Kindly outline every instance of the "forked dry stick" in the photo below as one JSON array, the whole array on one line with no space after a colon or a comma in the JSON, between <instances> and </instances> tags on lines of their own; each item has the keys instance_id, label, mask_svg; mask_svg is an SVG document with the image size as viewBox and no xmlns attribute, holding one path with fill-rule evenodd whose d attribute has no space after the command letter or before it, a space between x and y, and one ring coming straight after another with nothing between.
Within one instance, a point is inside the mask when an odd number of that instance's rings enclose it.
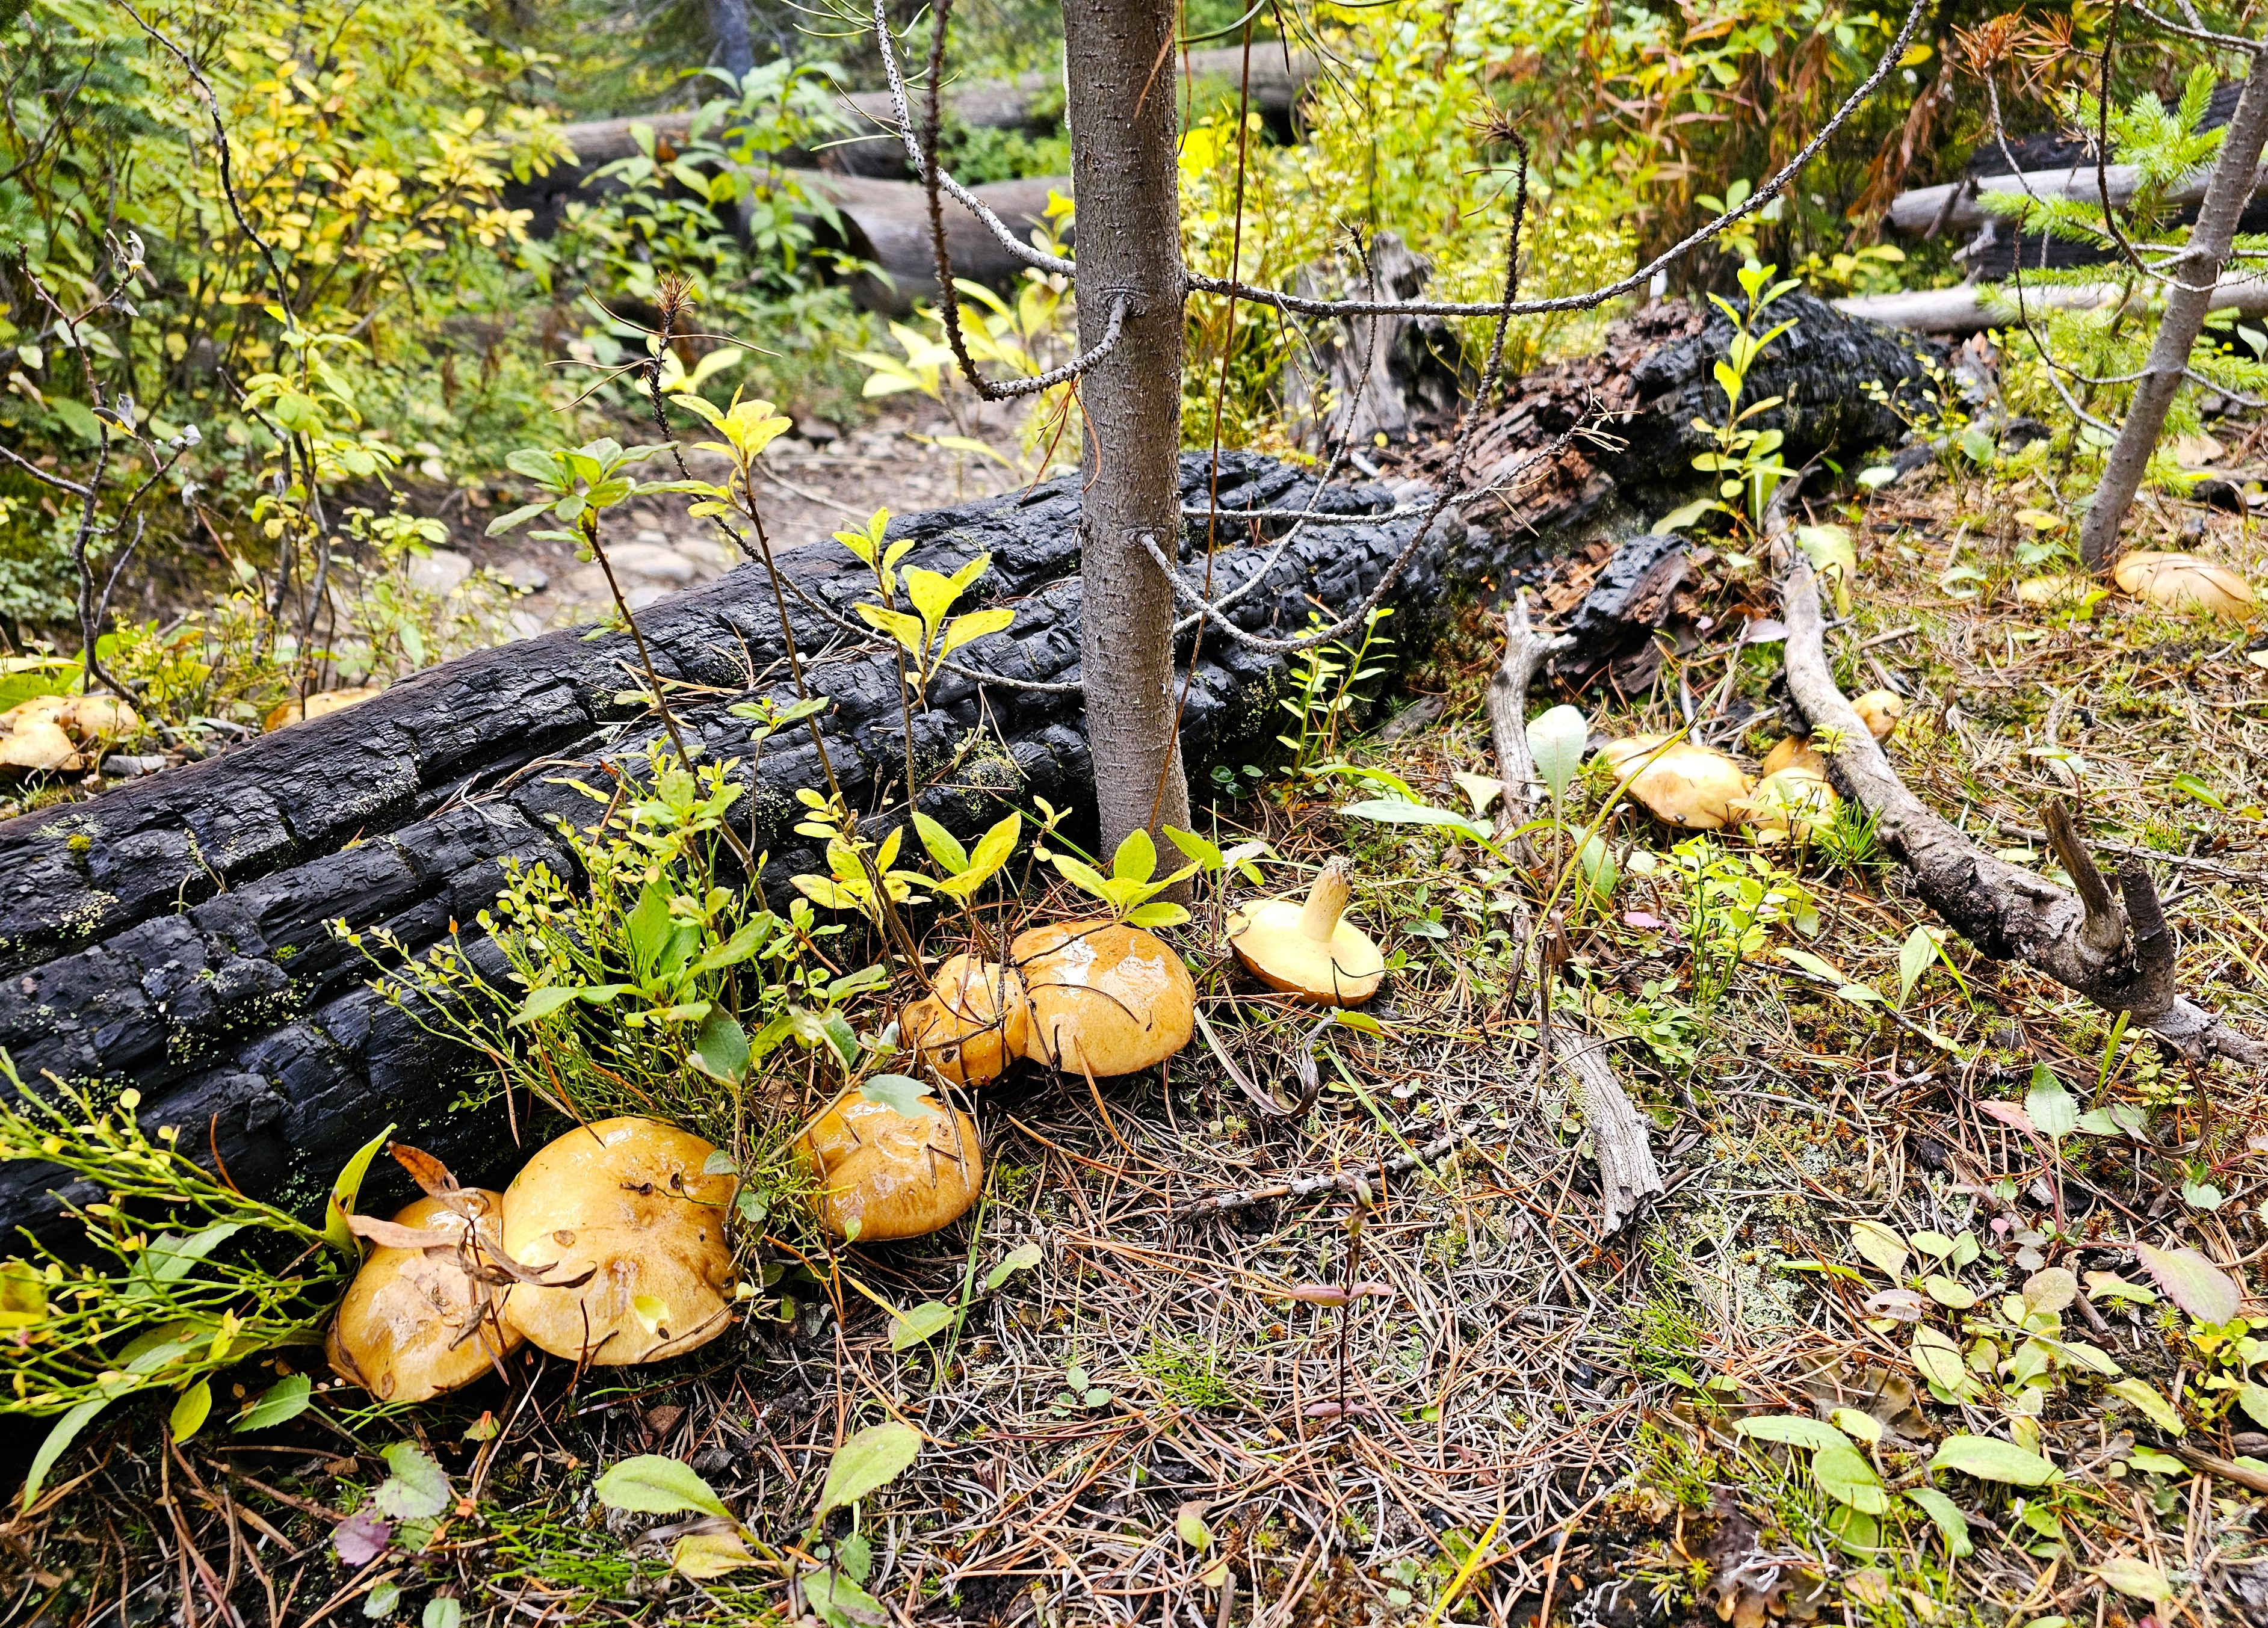
<instances>
[{"instance_id":1,"label":"forked dry stick","mask_svg":"<svg viewBox=\"0 0 2268 1628\"><path fill-rule=\"evenodd\" d=\"M1550 1059L1565 1067L1580 1087L1599 1172L1602 1235L1613 1235L1666 1189L1650 1144L1648 1123L1631 1102L1606 1056L1607 1041L1584 1035ZM1567 641L1540 633L1532 625L1524 600L1516 595L1506 615L1506 652L1489 687L1487 704L1507 817L1515 829L1533 814L1540 788L1526 736L1527 692L1537 667ZM1556 976L1539 963L1536 984L1547 1036L1550 1015L1549 1006ZM1524 927L1515 937L1525 943L1531 936Z\"/></svg>"},{"instance_id":2,"label":"forked dry stick","mask_svg":"<svg viewBox=\"0 0 2268 1628\"><path fill-rule=\"evenodd\" d=\"M2139 858L2126 857L2116 869L2116 895L2088 853L2068 808L2058 798L2042 811L2050 842L2079 891L2074 893L1978 848L1909 791L1837 684L1824 647L1824 628L1815 576L1800 555L1786 565L1782 591L1788 693L1817 741L1832 730L1838 749L1826 755L1830 777L1839 792L1875 821L1879 839L1911 876L1918 896L1987 958L2029 964L2110 1013L2124 1012L2192 1062L2220 1057L2256 1068L2268 1064L2268 1044L2242 1034L2183 994L2176 985L2176 947L2148 871Z\"/></svg>"}]
</instances>

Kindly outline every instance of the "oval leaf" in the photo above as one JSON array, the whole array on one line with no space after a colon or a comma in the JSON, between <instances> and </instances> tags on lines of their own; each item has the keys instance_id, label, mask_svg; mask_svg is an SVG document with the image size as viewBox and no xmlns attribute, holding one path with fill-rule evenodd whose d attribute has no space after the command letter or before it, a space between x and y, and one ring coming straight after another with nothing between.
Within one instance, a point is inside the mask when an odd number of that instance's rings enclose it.
<instances>
[{"instance_id":1,"label":"oval leaf","mask_svg":"<svg viewBox=\"0 0 2268 1628\"><path fill-rule=\"evenodd\" d=\"M924 1440L918 1432L903 1423L894 1421L863 1429L847 1439L833 1456L822 1489L817 1514L822 1516L835 1509L854 1505L895 1479L915 1462Z\"/></svg>"},{"instance_id":2,"label":"oval leaf","mask_svg":"<svg viewBox=\"0 0 2268 1628\"><path fill-rule=\"evenodd\" d=\"M694 1511L729 1519L730 1512L706 1481L684 1462L665 1456L649 1454L625 1460L601 1475L593 1489L602 1504L613 1510L665 1515Z\"/></svg>"},{"instance_id":3,"label":"oval leaf","mask_svg":"<svg viewBox=\"0 0 2268 1628\"><path fill-rule=\"evenodd\" d=\"M2161 1251L2146 1244L2137 1246L2137 1254L2145 1268L2164 1293L2180 1308L2202 1322L2217 1325L2228 1322L2238 1315L2242 1300L2242 1290L2232 1278L2200 1253L2189 1248Z\"/></svg>"},{"instance_id":4,"label":"oval leaf","mask_svg":"<svg viewBox=\"0 0 2268 1628\"><path fill-rule=\"evenodd\" d=\"M1940 1442L1930 1462L1932 1471L1953 1470L1982 1479L2029 1487L2043 1485L2061 1474L2048 1460L2011 1442L1969 1434L1954 1434Z\"/></svg>"}]
</instances>

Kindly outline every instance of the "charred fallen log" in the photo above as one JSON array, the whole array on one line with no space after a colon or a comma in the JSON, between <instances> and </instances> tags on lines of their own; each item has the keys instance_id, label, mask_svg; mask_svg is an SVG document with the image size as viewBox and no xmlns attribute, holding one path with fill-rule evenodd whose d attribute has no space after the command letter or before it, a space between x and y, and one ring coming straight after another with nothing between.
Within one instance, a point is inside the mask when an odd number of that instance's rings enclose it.
<instances>
[{"instance_id":1,"label":"charred fallen log","mask_svg":"<svg viewBox=\"0 0 2268 1628\"><path fill-rule=\"evenodd\" d=\"M0 826L0 1043L25 1074L139 1087L146 1121L177 1125L247 1190L311 1202L347 1152L391 1121L416 1144L477 1171L504 1131L497 1116L450 1114L473 1064L369 990L370 966L328 930L337 919L426 947L457 931L475 960L492 954L472 928L512 862L568 866L556 822L589 815L569 780L642 762L659 732L647 712L618 698L639 681L628 637L561 631L459 659L418 675L358 707L290 727L225 755ZM1714 357L1705 326L1655 312L1616 330L1599 366L1554 369L1523 382L1512 403L1524 428L1491 425L1500 453L1523 434L1531 451L1610 397L1624 451L1572 476L1578 502L1548 479L1512 529L1451 521L1417 545L1392 594L1403 650L1414 652L1453 593L1489 591L1514 553L1547 548L1552 518L1594 513L1625 470L1638 505L1671 477ZM748 726L728 709L754 694L787 695L783 645L770 586L754 566L638 614L663 675L695 687L679 716L708 755L740 759L752 798L735 815L772 859L762 882L776 895L793 872L823 868L794 832L794 792L821 778L807 739L776 738L749 774ZM1015 497L901 518L893 533L917 543L908 562L948 571L982 551L994 559L981 592L1018 608L1013 627L968 648L973 667L1012 679L1058 683L1078 677L1078 484L1064 479ZM917 758L953 768L924 806L961 830L995 817L1002 797L1079 807L1093 795L1078 695L946 677L911 726ZM1233 613L1248 631L1297 633L1314 607L1358 603L1410 542L1415 522L1377 486L1326 490L1317 507L1377 520L1310 529L1284 543L1280 523L1256 524L1215 560L1216 586L1263 577ZM837 774L855 807L880 807L905 751L894 664L792 597L789 615L817 690L834 704L821 722ZM1197 785L1212 764L1252 761L1272 744L1286 661L1219 637L1183 637L1183 750ZM1861 366L1914 377L1911 353L1820 307L1766 387L1786 395L1792 451L1858 450L1888 437L1865 413L1827 411ZM1230 454L1219 495L1225 510L1305 505L1313 479L1264 458ZM832 549L784 559L792 584L839 615L864 592L862 569ZM0 1166L0 1226L20 1226L50 1212L46 1171ZM1202 460L1184 463L1186 501L1207 491ZM1503 493L1466 506L1495 518Z\"/></svg>"}]
</instances>

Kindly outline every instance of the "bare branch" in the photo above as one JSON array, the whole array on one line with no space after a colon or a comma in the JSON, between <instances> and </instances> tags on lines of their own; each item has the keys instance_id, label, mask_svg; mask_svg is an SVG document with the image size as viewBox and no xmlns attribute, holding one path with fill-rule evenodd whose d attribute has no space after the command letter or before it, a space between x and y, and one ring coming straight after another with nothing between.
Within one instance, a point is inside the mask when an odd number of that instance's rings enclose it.
<instances>
[{"instance_id":1,"label":"bare branch","mask_svg":"<svg viewBox=\"0 0 2268 1628\"><path fill-rule=\"evenodd\" d=\"M1590 309L1646 286L1653 276L1778 196L1808 163L1893 72L1928 7L1929 0L1914 0L1901 28L1868 77L1843 103L1827 123L1781 168L1741 203L1727 210L1625 278L1585 293L1505 304L1421 301L1339 301L1319 299L1255 286L1237 280L1189 275L1190 290L1244 299L1305 315L1335 317L1397 314L1463 317L1527 315Z\"/></svg>"},{"instance_id":2,"label":"bare branch","mask_svg":"<svg viewBox=\"0 0 2268 1628\"><path fill-rule=\"evenodd\" d=\"M2124 1012L2191 1060L2222 1057L2256 1068L2268 1064L2268 1043L2250 1038L2180 993L2176 985L2172 940L2154 889L2138 861L2122 866L2119 880L2135 941L2104 951L2090 942L2089 918L2109 902L2107 888L2095 913L2081 897L1973 845L1962 833L1926 807L1906 786L1836 683L1825 651L1823 619L1812 567L1798 556L1782 580L1786 674L1790 696L1815 737L1833 729L1842 743L1827 762L1837 789L1876 821L1880 839L1912 876L1917 895L1986 957L2029 964L2108 1011ZM2057 839L2059 805L2051 805L2046 820L2060 858L2067 846L2082 862L2071 872L2102 880L2072 831Z\"/></svg>"},{"instance_id":3,"label":"bare branch","mask_svg":"<svg viewBox=\"0 0 2268 1628\"><path fill-rule=\"evenodd\" d=\"M936 184L966 208L1012 255L1042 270L1071 276L1076 269L1070 260L1043 252L1020 237L998 216L952 176L939 169ZM926 178L928 168L915 135L902 75L896 56L883 0L873 0L873 18L879 48L886 70L897 131L917 177Z\"/></svg>"}]
</instances>

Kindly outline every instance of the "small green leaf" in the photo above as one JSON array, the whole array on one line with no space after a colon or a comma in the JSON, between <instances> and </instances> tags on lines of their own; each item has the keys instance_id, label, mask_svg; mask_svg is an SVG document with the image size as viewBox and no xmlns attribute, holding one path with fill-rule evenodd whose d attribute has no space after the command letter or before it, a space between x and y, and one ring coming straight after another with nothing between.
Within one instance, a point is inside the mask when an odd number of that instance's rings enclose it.
<instances>
[{"instance_id":1,"label":"small green leaf","mask_svg":"<svg viewBox=\"0 0 2268 1628\"><path fill-rule=\"evenodd\" d=\"M401 1441L383 1448L382 1455L391 1472L373 1492L373 1501L383 1514L401 1521L432 1520L450 1506L450 1480L435 1460L414 1441Z\"/></svg>"},{"instance_id":2,"label":"small green leaf","mask_svg":"<svg viewBox=\"0 0 2268 1628\"><path fill-rule=\"evenodd\" d=\"M1936 941L1926 926L1917 926L1902 945L1898 963L1900 983L1898 1004L1902 1008L1909 998L1914 986L1933 960L1937 952Z\"/></svg>"},{"instance_id":3,"label":"small green leaf","mask_svg":"<svg viewBox=\"0 0 2268 1628\"><path fill-rule=\"evenodd\" d=\"M888 1342L892 1350L902 1351L928 1340L951 1325L954 1317L954 1308L940 1302L932 1301L924 1303L897 1315L891 1327Z\"/></svg>"},{"instance_id":4,"label":"small green leaf","mask_svg":"<svg viewBox=\"0 0 2268 1628\"><path fill-rule=\"evenodd\" d=\"M201 1380L180 1393L169 1415L168 1427L175 1441L185 1441L195 1436L209 1417L213 1403L210 1381Z\"/></svg>"},{"instance_id":5,"label":"small green leaf","mask_svg":"<svg viewBox=\"0 0 2268 1628\"><path fill-rule=\"evenodd\" d=\"M1186 1507L1177 1514L1174 1524L1176 1534L1185 1544L1201 1553L1209 1549L1214 1541L1213 1534L1200 1513L1195 1507Z\"/></svg>"},{"instance_id":6,"label":"small green leaf","mask_svg":"<svg viewBox=\"0 0 2268 1628\"><path fill-rule=\"evenodd\" d=\"M390 1617L398 1607L402 1593L400 1584L388 1578L374 1585L365 1597L361 1609L365 1618L380 1619Z\"/></svg>"},{"instance_id":7,"label":"small green leaf","mask_svg":"<svg viewBox=\"0 0 2268 1628\"><path fill-rule=\"evenodd\" d=\"M919 1433L904 1423L891 1421L862 1429L847 1439L833 1455L821 1493L816 1519L836 1509L854 1505L893 1481L916 1461L924 1441Z\"/></svg>"},{"instance_id":8,"label":"small green leaf","mask_svg":"<svg viewBox=\"0 0 2268 1628\"><path fill-rule=\"evenodd\" d=\"M657 1455L644 1455L622 1461L602 1474L593 1489L605 1507L632 1513L667 1515L694 1511L728 1519L731 1512L703 1477L681 1461Z\"/></svg>"},{"instance_id":9,"label":"small green leaf","mask_svg":"<svg viewBox=\"0 0 2268 1628\"><path fill-rule=\"evenodd\" d=\"M1953 1434L1941 1440L1930 1462L1931 1471L1957 1470L1977 1478L2028 1487L2043 1485L2059 1477L2060 1473L2052 1463L2036 1454L2007 1441L1970 1434Z\"/></svg>"},{"instance_id":10,"label":"small green leaf","mask_svg":"<svg viewBox=\"0 0 2268 1628\"><path fill-rule=\"evenodd\" d=\"M2174 1589L2161 1569L2136 1557L2118 1556L2107 1559L2093 1569L2095 1573L2110 1587L2121 1594L2161 1607L2172 1598Z\"/></svg>"},{"instance_id":11,"label":"small green leaf","mask_svg":"<svg viewBox=\"0 0 2268 1628\"><path fill-rule=\"evenodd\" d=\"M347 1219L353 1213L362 1182L374 1157L390 1138L395 1127L392 1123L351 1155L335 1180L326 1212L325 1239L334 1248L350 1257L359 1259L361 1249Z\"/></svg>"},{"instance_id":12,"label":"small green leaf","mask_svg":"<svg viewBox=\"0 0 2268 1628\"><path fill-rule=\"evenodd\" d=\"M2035 1070L2033 1082L2025 1098L2025 1110L2036 1129L2053 1142L2078 1130L2080 1116L2077 1102L2043 1064Z\"/></svg>"},{"instance_id":13,"label":"small green leaf","mask_svg":"<svg viewBox=\"0 0 2268 1628\"><path fill-rule=\"evenodd\" d=\"M739 1022L722 1008L712 1008L696 1032L690 1058L705 1074L729 1084L738 1084L745 1078L751 1057L747 1035Z\"/></svg>"},{"instance_id":14,"label":"small green leaf","mask_svg":"<svg viewBox=\"0 0 2268 1628\"><path fill-rule=\"evenodd\" d=\"M1587 741L1588 727L1584 714L1576 707L1563 704L1548 710L1526 725L1527 743L1538 774L1556 804L1564 800L1567 789L1580 770Z\"/></svg>"},{"instance_id":15,"label":"small green leaf","mask_svg":"<svg viewBox=\"0 0 2268 1628\"><path fill-rule=\"evenodd\" d=\"M1851 1224L1852 1244L1859 1255L1884 1275L1895 1281L1902 1277L1908 1255L1904 1241L1899 1234L1881 1223L1871 1220L1859 1220Z\"/></svg>"},{"instance_id":16,"label":"small green leaf","mask_svg":"<svg viewBox=\"0 0 2268 1628\"><path fill-rule=\"evenodd\" d=\"M297 1374L282 1378L261 1394L239 1416L233 1425L234 1432L242 1433L269 1428L297 1418L312 1405L313 1381L309 1374Z\"/></svg>"},{"instance_id":17,"label":"small green leaf","mask_svg":"<svg viewBox=\"0 0 2268 1628\"><path fill-rule=\"evenodd\" d=\"M461 1628L463 1617L462 1607L458 1599L451 1595L437 1595L427 1602L422 1616L422 1628Z\"/></svg>"},{"instance_id":18,"label":"small green leaf","mask_svg":"<svg viewBox=\"0 0 2268 1628\"><path fill-rule=\"evenodd\" d=\"M1122 881L1148 882L1155 873L1157 855L1153 842L1146 829L1137 828L1120 843L1112 858L1112 880Z\"/></svg>"},{"instance_id":19,"label":"small green leaf","mask_svg":"<svg viewBox=\"0 0 2268 1628\"><path fill-rule=\"evenodd\" d=\"M1973 1545L1964 1515L1950 1497L1939 1489L1923 1486L1909 1489L1904 1494L1933 1521L1946 1541L1948 1556L1955 1560L1965 1558L1973 1552Z\"/></svg>"},{"instance_id":20,"label":"small green leaf","mask_svg":"<svg viewBox=\"0 0 2268 1628\"><path fill-rule=\"evenodd\" d=\"M2139 1378L2130 1377L2105 1385L2105 1392L2125 1400L2169 1435L2178 1437L2186 1433L2186 1425L2177 1411L2147 1382Z\"/></svg>"},{"instance_id":21,"label":"small green leaf","mask_svg":"<svg viewBox=\"0 0 2268 1628\"><path fill-rule=\"evenodd\" d=\"M1037 1242L1027 1242L1020 1246L990 1270L984 1280L986 1292L996 1292L1014 1273L1039 1265L1043 1258L1042 1249ZM2264 1392L2264 1397L2268 1397L2268 1392Z\"/></svg>"},{"instance_id":22,"label":"small green leaf","mask_svg":"<svg viewBox=\"0 0 2268 1628\"><path fill-rule=\"evenodd\" d=\"M1811 1466L1814 1478L1827 1493L1839 1502L1868 1514L1880 1515L1889 1511L1889 1497L1871 1465L1857 1450L1846 1443L1821 1448L1814 1453Z\"/></svg>"},{"instance_id":23,"label":"small green leaf","mask_svg":"<svg viewBox=\"0 0 2268 1628\"><path fill-rule=\"evenodd\" d=\"M887 1073L873 1075L860 1084L859 1092L864 1100L881 1105L904 1117L941 1116L941 1110L931 1094L930 1087L917 1079L900 1074Z\"/></svg>"},{"instance_id":24,"label":"small green leaf","mask_svg":"<svg viewBox=\"0 0 2268 1628\"><path fill-rule=\"evenodd\" d=\"M1757 1440L1819 1450L1839 1447L1848 1451L1852 1447L1848 1438L1833 1425L1817 1418L1792 1415L1774 1415L1735 1420L1734 1428L1740 1435Z\"/></svg>"}]
</instances>

